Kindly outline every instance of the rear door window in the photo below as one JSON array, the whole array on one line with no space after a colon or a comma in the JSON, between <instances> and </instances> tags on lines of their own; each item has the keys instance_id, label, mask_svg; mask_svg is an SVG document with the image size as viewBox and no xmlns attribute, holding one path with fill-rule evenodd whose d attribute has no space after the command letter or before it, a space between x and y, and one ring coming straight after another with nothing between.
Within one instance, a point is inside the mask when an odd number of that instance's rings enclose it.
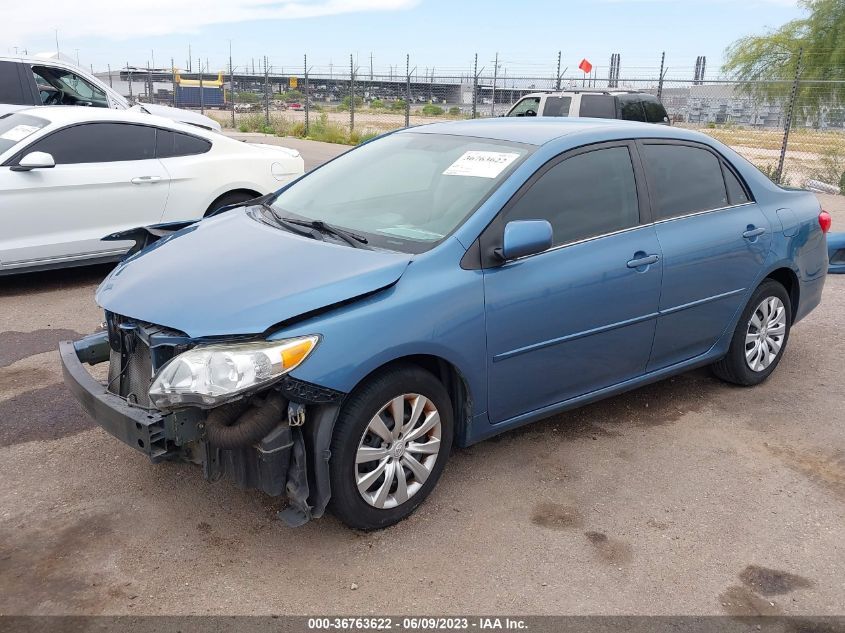
<instances>
[{"instance_id":1,"label":"rear door window","mask_svg":"<svg viewBox=\"0 0 845 633\"><path fill-rule=\"evenodd\" d=\"M579 116L583 117L604 118L616 118L616 106L614 97L610 95L591 95L587 94L581 96L581 103Z\"/></svg>"},{"instance_id":2,"label":"rear door window","mask_svg":"<svg viewBox=\"0 0 845 633\"><path fill-rule=\"evenodd\" d=\"M156 129L156 158L165 158L194 155L205 153L211 149L211 142L205 139L200 138L187 134L161 129Z\"/></svg>"},{"instance_id":3,"label":"rear door window","mask_svg":"<svg viewBox=\"0 0 845 633\"><path fill-rule=\"evenodd\" d=\"M93 163L143 160L155 158L155 128L147 126L123 123L91 123L65 128L47 136L31 145L27 151L42 151L52 155L57 165L65 164Z\"/></svg>"},{"instance_id":4,"label":"rear door window","mask_svg":"<svg viewBox=\"0 0 845 633\"><path fill-rule=\"evenodd\" d=\"M543 116L547 116L564 117L569 116L570 107L572 98L568 96L562 97L552 96L548 96L543 107Z\"/></svg>"},{"instance_id":5,"label":"rear door window","mask_svg":"<svg viewBox=\"0 0 845 633\"><path fill-rule=\"evenodd\" d=\"M616 96L617 102L618 114L618 118L625 120L644 122L646 121L646 114L643 108L643 103L641 95L635 94L625 94Z\"/></svg>"},{"instance_id":6,"label":"rear door window","mask_svg":"<svg viewBox=\"0 0 845 633\"><path fill-rule=\"evenodd\" d=\"M655 97L651 95L642 95L644 108L647 122L652 123L669 123L669 117L662 103Z\"/></svg>"},{"instance_id":7,"label":"rear door window","mask_svg":"<svg viewBox=\"0 0 845 633\"><path fill-rule=\"evenodd\" d=\"M647 171L655 220L661 220L697 212L721 208L728 206L728 199L720 161L711 151L698 147L674 144L657 144L645 143L643 147L643 157Z\"/></svg>"},{"instance_id":8,"label":"rear door window","mask_svg":"<svg viewBox=\"0 0 845 633\"><path fill-rule=\"evenodd\" d=\"M27 86L22 83L19 68L20 64L14 62L0 61L0 103L16 105L33 105L32 100L32 96Z\"/></svg>"}]
</instances>

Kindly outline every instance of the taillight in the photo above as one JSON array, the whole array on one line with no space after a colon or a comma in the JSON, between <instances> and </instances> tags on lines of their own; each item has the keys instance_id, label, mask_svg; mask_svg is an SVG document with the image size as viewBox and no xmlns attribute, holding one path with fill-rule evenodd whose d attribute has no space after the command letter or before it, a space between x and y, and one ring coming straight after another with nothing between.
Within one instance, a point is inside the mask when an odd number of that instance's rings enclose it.
<instances>
[{"instance_id":1,"label":"taillight","mask_svg":"<svg viewBox=\"0 0 845 633\"><path fill-rule=\"evenodd\" d=\"M829 213L823 210L819 214L818 218L819 224L823 233L827 233L831 227L832 219Z\"/></svg>"}]
</instances>

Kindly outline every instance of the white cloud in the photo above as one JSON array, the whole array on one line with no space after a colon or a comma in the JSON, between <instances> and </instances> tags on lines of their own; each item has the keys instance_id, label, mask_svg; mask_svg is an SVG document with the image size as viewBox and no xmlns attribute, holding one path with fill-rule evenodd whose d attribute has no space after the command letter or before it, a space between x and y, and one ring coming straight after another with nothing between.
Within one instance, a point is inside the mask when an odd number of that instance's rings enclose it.
<instances>
[{"instance_id":1,"label":"white cloud","mask_svg":"<svg viewBox=\"0 0 845 633\"><path fill-rule=\"evenodd\" d=\"M248 21L287 20L318 17L359 12L404 10L417 5L421 0L82 0L39 0L34 6L18 1L13 9L8 6L12 3L3 0L7 7L0 25L0 41L22 41L28 37L49 35L57 28L61 38L102 37L120 40L141 36L150 36L196 32L204 26Z\"/></svg>"}]
</instances>

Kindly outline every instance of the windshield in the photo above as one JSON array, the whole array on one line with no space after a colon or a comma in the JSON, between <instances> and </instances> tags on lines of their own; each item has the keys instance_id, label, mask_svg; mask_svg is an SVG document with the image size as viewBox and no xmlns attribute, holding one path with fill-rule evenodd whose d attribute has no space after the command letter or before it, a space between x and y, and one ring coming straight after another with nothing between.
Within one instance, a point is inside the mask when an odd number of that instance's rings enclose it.
<instances>
[{"instance_id":1,"label":"windshield","mask_svg":"<svg viewBox=\"0 0 845 633\"><path fill-rule=\"evenodd\" d=\"M372 246L414 253L426 251L459 226L507 176L530 151L529 146L469 137L409 132L394 134L361 146L318 169L284 191L272 204L273 210L281 217L299 216L311 220L318 220L365 235Z\"/></svg>"},{"instance_id":2,"label":"windshield","mask_svg":"<svg viewBox=\"0 0 845 633\"><path fill-rule=\"evenodd\" d=\"M50 124L47 120L40 118L18 113L12 113L7 115L0 117L0 155L2 154L42 128Z\"/></svg>"}]
</instances>

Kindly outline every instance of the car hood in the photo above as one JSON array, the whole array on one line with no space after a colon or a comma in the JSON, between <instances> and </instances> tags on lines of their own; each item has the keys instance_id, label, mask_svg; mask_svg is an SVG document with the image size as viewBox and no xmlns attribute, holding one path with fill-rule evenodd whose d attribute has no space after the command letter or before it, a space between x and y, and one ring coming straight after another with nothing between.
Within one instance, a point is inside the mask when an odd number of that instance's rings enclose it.
<instances>
[{"instance_id":1,"label":"car hood","mask_svg":"<svg viewBox=\"0 0 845 633\"><path fill-rule=\"evenodd\" d=\"M106 310L131 318L178 330L192 337L260 334L278 323L386 288L399 280L410 261L412 255L362 249L300 236L256 220L250 210L241 208L198 222L162 239L124 261L105 279L96 292L97 303Z\"/></svg>"},{"instance_id":2,"label":"car hood","mask_svg":"<svg viewBox=\"0 0 845 633\"><path fill-rule=\"evenodd\" d=\"M144 112L172 120L178 122L184 123L219 132L222 130L220 123L204 115L187 110L156 104L145 103L133 105L130 109Z\"/></svg>"}]
</instances>

